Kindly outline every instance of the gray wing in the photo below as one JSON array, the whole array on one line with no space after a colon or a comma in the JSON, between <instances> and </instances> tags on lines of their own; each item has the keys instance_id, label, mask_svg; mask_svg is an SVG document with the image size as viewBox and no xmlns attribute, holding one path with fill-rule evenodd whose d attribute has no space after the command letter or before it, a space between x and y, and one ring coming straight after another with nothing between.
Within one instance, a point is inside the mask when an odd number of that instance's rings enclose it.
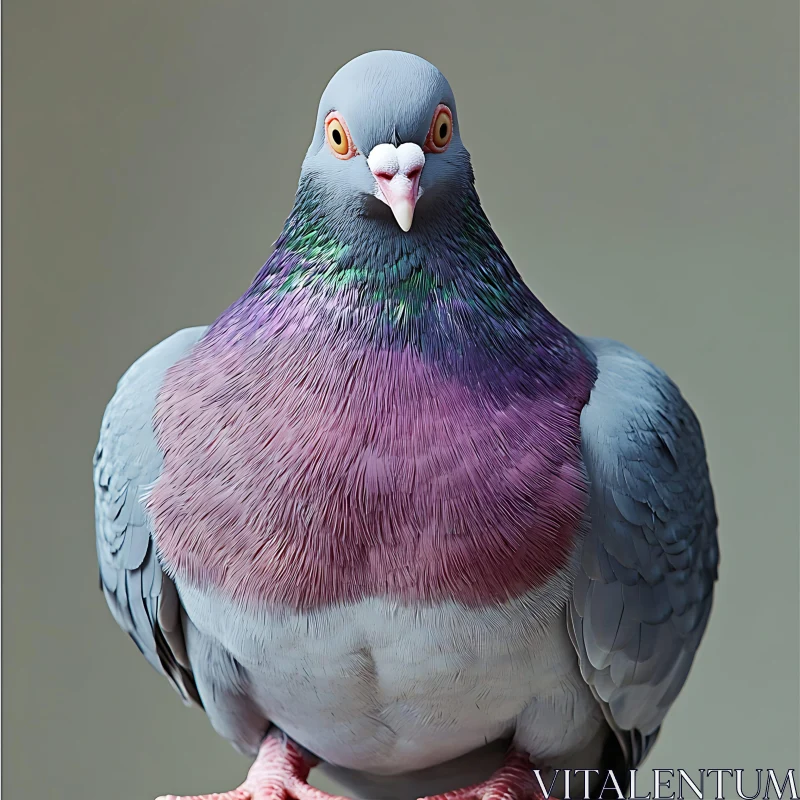
<instances>
[{"instance_id":1,"label":"gray wing","mask_svg":"<svg viewBox=\"0 0 800 800\"><path fill-rule=\"evenodd\" d=\"M640 763L655 740L663 718L685 681L709 617L718 562L717 520L699 423L677 388L664 373L629 348L608 340L584 340L597 359L599 377L581 417L582 450L590 484L590 527L585 540L581 564L569 613L570 635L577 650L582 674L598 699L631 767Z\"/></svg>"},{"instance_id":2,"label":"gray wing","mask_svg":"<svg viewBox=\"0 0 800 800\"><path fill-rule=\"evenodd\" d=\"M184 355L200 338L206 328L192 328L179 331L146 353L123 376L104 414L99 441L94 456L96 546L100 572L100 584L111 612L120 627L127 632L150 663L169 679L186 703L201 705L186 653L181 621L180 602L174 585L163 573L156 553L144 505L146 494L158 478L163 460L156 443L152 420L157 394L167 369Z\"/></svg>"}]
</instances>

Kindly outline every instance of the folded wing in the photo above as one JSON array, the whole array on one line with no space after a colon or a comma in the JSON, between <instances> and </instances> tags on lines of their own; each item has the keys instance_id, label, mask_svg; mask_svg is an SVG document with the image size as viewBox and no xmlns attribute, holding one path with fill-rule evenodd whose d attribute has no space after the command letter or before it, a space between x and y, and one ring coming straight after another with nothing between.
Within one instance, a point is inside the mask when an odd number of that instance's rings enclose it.
<instances>
[{"instance_id":1,"label":"folded wing","mask_svg":"<svg viewBox=\"0 0 800 800\"><path fill-rule=\"evenodd\" d=\"M717 521L702 435L696 418L676 387L663 372L624 345L606 340L585 340L598 361L598 379L581 419L582 445L590 486L590 522L569 614L570 634L578 653L582 675L592 689L621 744L631 767L638 765L654 741L665 714L683 686L708 620L718 565Z\"/></svg>"},{"instance_id":2,"label":"folded wing","mask_svg":"<svg viewBox=\"0 0 800 800\"><path fill-rule=\"evenodd\" d=\"M113 616L122 629L127 632L150 663L168 678L187 704L201 705L184 644L180 602L174 584L162 571L155 548L145 507L147 493L159 476L162 460L153 428L153 412L164 373L198 341L205 329L193 328L180 331L147 352L123 376L104 414L99 441L94 456L96 543L101 587Z\"/></svg>"}]
</instances>

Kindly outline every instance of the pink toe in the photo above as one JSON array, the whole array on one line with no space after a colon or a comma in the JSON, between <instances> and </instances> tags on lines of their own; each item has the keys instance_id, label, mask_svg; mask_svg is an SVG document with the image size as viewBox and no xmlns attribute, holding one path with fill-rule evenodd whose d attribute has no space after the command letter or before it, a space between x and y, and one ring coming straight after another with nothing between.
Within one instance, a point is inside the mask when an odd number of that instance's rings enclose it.
<instances>
[{"instance_id":1,"label":"pink toe","mask_svg":"<svg viewBox=\"0 0 800 800\"><path fill-rule=\"evenodd\" d=\"M155 800L251 800L252 795L245 787L240 787L236 789L228 792L200 795L184 796L168 795L159 797Z\"/></svg>"}]
</instances>

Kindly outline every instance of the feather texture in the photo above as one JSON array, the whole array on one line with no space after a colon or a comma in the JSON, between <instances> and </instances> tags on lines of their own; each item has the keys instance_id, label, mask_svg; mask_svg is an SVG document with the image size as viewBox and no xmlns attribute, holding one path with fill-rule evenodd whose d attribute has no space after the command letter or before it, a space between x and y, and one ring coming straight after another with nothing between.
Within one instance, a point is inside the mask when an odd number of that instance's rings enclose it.
<instances>
[{"instance_id":1,"label":"feather texture","mask_svg":"<svg viewBox=\"0 0 800 800\"><path fill-rule=\"evenodd\" d=\"M204 327L182 330L159 344L134 363L121 379L104 415L99 441L94 454L96 545L100 574L100 584L111 612L120 627L127 632L150 664L167 677L186 702L200 704L185 648L180 617L180 604L174 584L162 572L143 502L161 472L162 456L156 444L152 420L156 396L166 369L192 347L203 333Z\"/></svg>"},{"instance_id":2,"label":"feather texture","mask_svg":"<svg viewBox=\"0 0 800 800\"><path fill-rule=\"evenodd\" d=\"M481 210L474 189L465 190L461 210L439 222L421 225L413 237L385 239L356 219L342 232L315 206L313 188L301 182L295 207L272 256L243 297L222 314L192 353L169 370L155 410L159 443L165 455L164 471L149 501L159 549L171 574L195 584L212 586L246 604L303 609L377 596L427 603L457 599L474 605L518 595L549 580L568 562L587 497L581 462L579 418L594 378L593 360L577 338L549 314L520 279Z\"/></svg>"},{"instance_id":3,"label":"feather texture","mask_svg":"<svg viewBox=\"0 0 800 800\"><path fill-rule=\"evenodd\" d=\"M614 341L594 339L585 341L597 357L598 379L581 417L582 447L590 485L589 528L571 602L570 633L580 658L581 671L605 709L609 721L619 737L632 766L638 765L655 739L666 712L683 685L708 620L718 565L717 522L700 427L691 409L666 375L635 352Z\"/></svg>"}]
</instances>

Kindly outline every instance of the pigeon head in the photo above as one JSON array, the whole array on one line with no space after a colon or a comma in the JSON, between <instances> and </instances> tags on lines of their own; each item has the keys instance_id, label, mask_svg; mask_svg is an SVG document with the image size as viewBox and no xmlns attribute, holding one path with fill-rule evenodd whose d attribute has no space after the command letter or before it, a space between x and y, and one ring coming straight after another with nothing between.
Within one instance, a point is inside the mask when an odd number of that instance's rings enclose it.
<instances>
[{"instance_id":1,"label":"pigeon head","mask_svg":"<svg viewBox=\"0 0 800 800\"><path fill-rule=\"evenodd\" d=\"M274 365L276 382L283 386L285 365L296 363L314 386L318 360L334 363L333 352L343 359L329 388L337 397L374 391L380 403L395 397L388 406L402 408L405 402L386 392L403 370L418 368L407 364L395 375L394 358L404 353L437 370L436 374L502 398L498 402L562 381L575 354L574 336L549 314L525 284L491 226L475 190L469 156L461 141L453 92L442 74L426 60L403 52L375 51L355 58L333 75L320 100L313 138L307 151L293 205L271 254L245 293L216 320L205 340L224 342L225 348L256 341L255 351L265 354L255 371ZM374 352L381 377L364 373Z\"/></svg>"},{"instance_id":2,"label":"pigeon head","mask_svg":"<svg viewBox=\"0 0 800 800\"><path fill-rule=\"evenodd\" d=\"M407 232L415 225L453 207L473 180L468 154L461 142L454 98L448 82L436 67L420 57L399 51L376 51L359 56L345 65L331 79L320 100L313 139L304 160L301 181L316 197L322 213L341 221L361 217Z\"/></svg>"}]
</instances>

